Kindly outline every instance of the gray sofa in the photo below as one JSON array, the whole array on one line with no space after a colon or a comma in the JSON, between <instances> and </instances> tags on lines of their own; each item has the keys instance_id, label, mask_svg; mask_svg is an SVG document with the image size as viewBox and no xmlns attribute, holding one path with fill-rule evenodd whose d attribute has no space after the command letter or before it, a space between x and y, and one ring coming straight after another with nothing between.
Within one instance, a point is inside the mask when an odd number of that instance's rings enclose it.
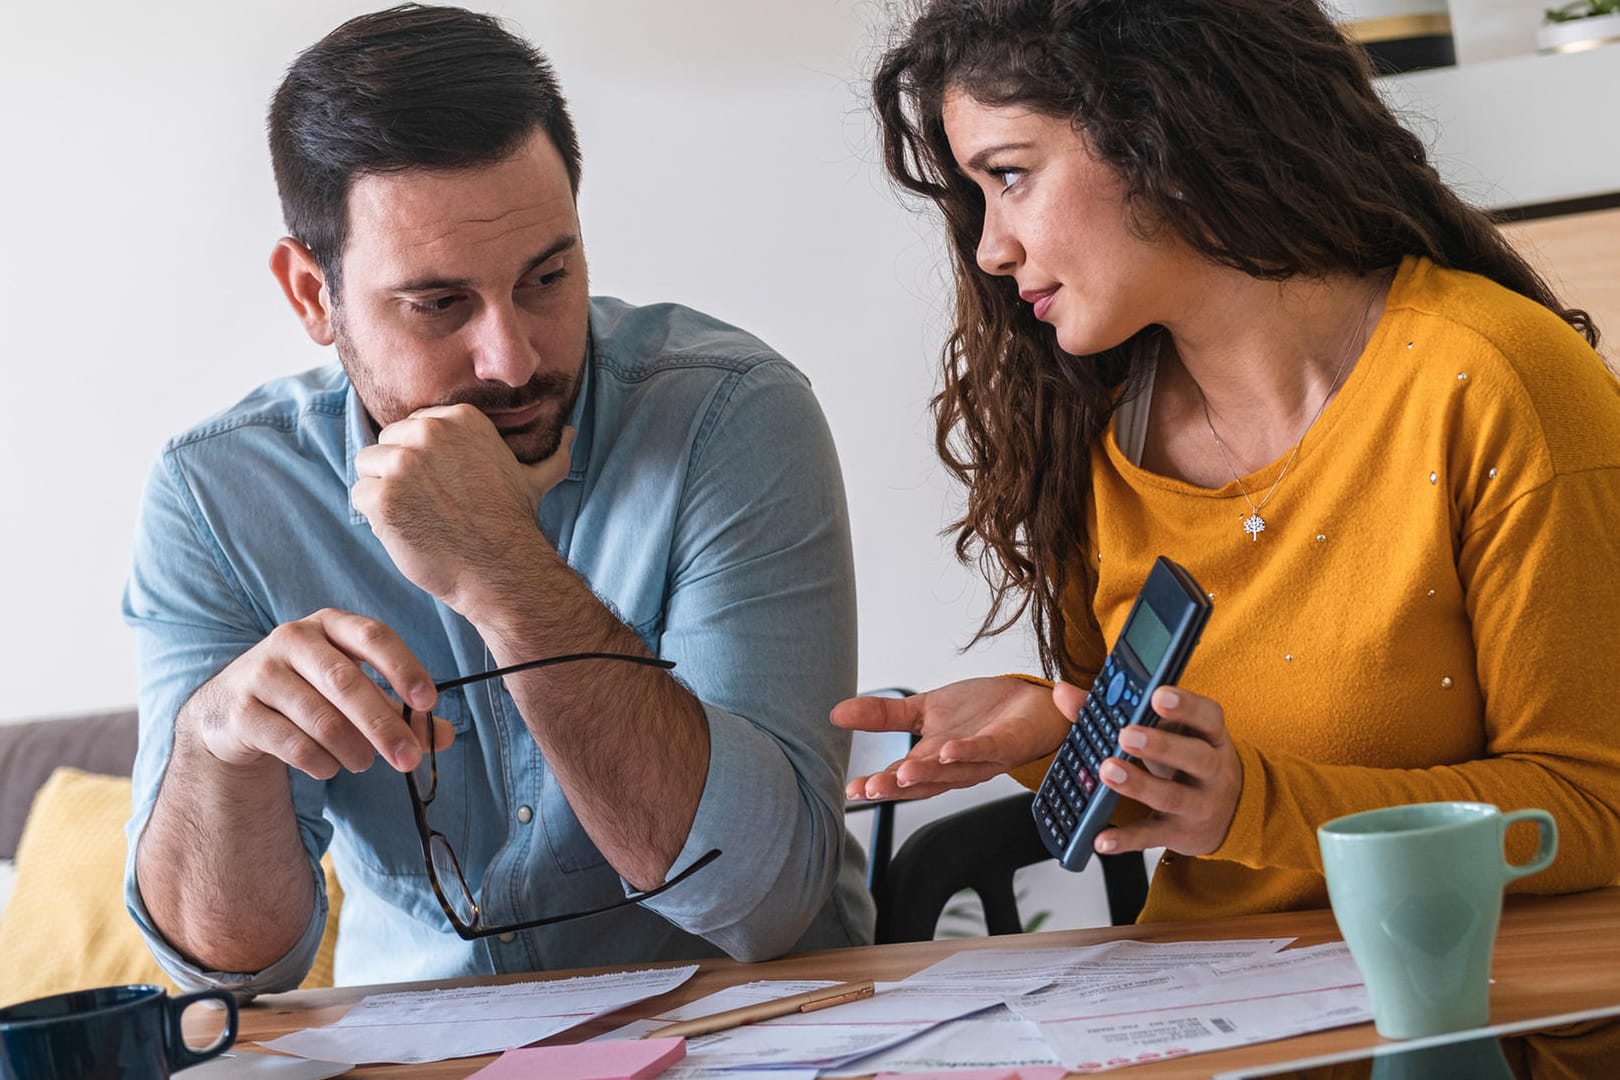
<instances>
[{"instance_id":1,"label":"gray sofa","mask_svg":"<svg viewBox=\"0 0 1620 1080\"><path fill-rule=\"evenodd\" d=\"M136 752L137 732L136 713L133 709L0 725L0 859L13 859L21 832L37 791L57 766L72 766L92 773L129 776Z\"/></svg>"}]
</instances>

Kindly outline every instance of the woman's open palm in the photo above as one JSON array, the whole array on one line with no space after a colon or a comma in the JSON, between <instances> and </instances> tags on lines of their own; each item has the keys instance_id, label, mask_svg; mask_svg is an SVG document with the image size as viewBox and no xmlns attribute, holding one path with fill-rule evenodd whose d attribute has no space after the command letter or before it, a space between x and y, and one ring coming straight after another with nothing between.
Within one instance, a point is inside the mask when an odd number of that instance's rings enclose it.
<instances>
[{"instance_id":1,"label":"woman's open palm","mask_svg":"<svg viewBox=\"0 0 1620 1080\"><path fill-rule=\"evenodd\" d=\"M1070 723L1054 706L1051 689L1018 679L992 677L963 680L906 698L857 697L840 702L831 712L831 723L846 729L872 731L907 731L919 737L911 752L877 772L850 780L845 792L851 800L921 798L951 789L971 786L1052 752L1066 735Z\"/></svg>"}]
</instances>

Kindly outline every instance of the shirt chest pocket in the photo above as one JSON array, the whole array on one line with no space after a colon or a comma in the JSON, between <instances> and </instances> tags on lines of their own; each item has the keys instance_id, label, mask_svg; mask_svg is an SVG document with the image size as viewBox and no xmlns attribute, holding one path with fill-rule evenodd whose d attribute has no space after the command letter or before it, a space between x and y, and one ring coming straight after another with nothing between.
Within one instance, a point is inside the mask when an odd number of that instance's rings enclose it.
<instances>
[{"instance_id":1,"label":"shirt chest pocket","mask_svg":"<svg viewBox=\"0 0 1620 1080\"><path fill-rule=\"evenodd\" d=\"M558 871L568 873L600 868L606 864L605 857L588 836L568 803L554 774L544 769L542 784L541 817L544 833L544 847Z\"/></svg>"},{"instance_id":2,"label":"shirt chest pocket","mask_svg":"<svg viewBox=\"0 0 1620 1080\"><path fill-rule=\"evenodd\" d=\"M389 877L426 879L425 860L406 779L379 757L365 773L341 773L327 784L326 815L343 835L354 858L374 873ZM441 694L433 713L451 724L457 734L453 745L436 753L437 784L424 812L429 828L444 835L458 855L467 851L472 792L468 782L468 760L477 760L478 748L471 709L460 690Z\"/></svg>"}]
</instances>

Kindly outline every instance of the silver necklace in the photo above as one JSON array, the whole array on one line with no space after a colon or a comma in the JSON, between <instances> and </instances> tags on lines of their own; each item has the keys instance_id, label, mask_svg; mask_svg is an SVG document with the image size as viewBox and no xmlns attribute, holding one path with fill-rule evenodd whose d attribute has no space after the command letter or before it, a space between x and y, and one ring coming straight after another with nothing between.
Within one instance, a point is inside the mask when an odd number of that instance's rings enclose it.
<instances>
[{"instance_id":1,"label":"silver necklace","mask_svg":"<svg viewBox=\"0 0 1620 1080\"><path fill-rule=\"evenodd\" d=\"M1221 456L1251 511L1241 522L1242 530L1257 542L1259 534L1267 529L1267 523L1260 510L1269 502L1291 466L1306 436L1322 413L1337 388L1341 376L1351 356L1355 351L1361 329L1381 288L1375 288L1370 294L1364 311L1352 328L1345 352L1336 369L1320 404L1301 432L1276 479L1258 504L1253 500L1243 482L1213 424L1206 397L1195 379L1207 426Z\"/></svg>"}]
</instances>

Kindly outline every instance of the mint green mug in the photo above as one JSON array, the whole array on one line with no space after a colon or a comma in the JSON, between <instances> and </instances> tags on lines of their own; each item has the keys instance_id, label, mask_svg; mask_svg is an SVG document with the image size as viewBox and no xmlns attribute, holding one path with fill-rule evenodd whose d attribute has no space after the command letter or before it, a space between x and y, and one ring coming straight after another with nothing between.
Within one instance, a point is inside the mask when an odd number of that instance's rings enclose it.
<instances>
[{"instance_id":1,"label":"mint green mug","mask_svg":"<svg viewBox=\"0 0 1620 1080\"><path fill-rule=\"evenodd\" d=\"M1508 881L1546 869L1557 853L1557 829L1553 816L1541 809L1523 809L1504 814L1494 805L1465 802L1440 802L1394 806L1330 820L1317 830L1331 904L1336 921L1366 984L1378 1033L1389 1038L1408 1038L1485 1025L1489 1016L1489 971L1504 887ZM1539 849L1529 862L1516 866L1505 859L1504 838L1509 825L1523 820L1535 823L1539 833Z\"/></svg>"}]
</instances>

